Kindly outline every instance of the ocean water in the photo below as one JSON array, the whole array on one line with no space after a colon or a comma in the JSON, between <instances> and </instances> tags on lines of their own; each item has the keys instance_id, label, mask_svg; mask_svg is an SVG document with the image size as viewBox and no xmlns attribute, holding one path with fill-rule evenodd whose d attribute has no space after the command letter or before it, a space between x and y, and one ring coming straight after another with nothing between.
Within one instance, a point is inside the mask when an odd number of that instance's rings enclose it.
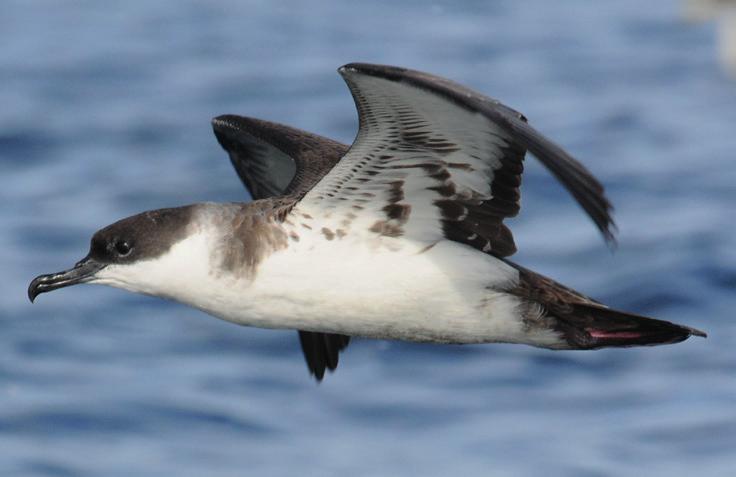
<instances>
[{"instance_id":1,"label":"ocean water","mask_svg":"<svg viewBox=\"0 0 736 477\"><path fill-rule=\"evenodd\" d=\"M0 476L306 476L480 475L487 476L736 475L736 85L716 64L714 26L685 24L678 0L591 2L586 0L346 2L249 1L71 2L5 0L0 13ZM525 113L535 126L577 155L604 183L616 207L620 247L612 254L573 201L533 159L527 159L522 214L511 223L520 250L514 259L616 307L706 329L710 337L667 347L587 352L554 352L510 345L436 346L356 339L342 356L339 369L317 386L309 377L294 333L237 327L183 306L102 287L80 286L42 296L31 306L25 288L34 276L68 267L85 254L91 233L102 226L139 211L200 201L247 201L245 192L210 131L209 118L224 113L237 113L288 123L350 143L357 127L354 105L335 68L352 61L388 63L430 71L469 85Z\"/></svg>"}]
</instances>

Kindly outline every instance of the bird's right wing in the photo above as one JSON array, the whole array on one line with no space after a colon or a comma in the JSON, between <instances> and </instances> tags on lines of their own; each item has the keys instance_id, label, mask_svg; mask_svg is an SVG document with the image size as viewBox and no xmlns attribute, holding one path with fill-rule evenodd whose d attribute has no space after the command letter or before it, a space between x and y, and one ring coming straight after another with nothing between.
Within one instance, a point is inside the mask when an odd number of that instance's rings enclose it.
<instances>
[{"instance_id":1,"label":"bird's right wing","mask_svg":"<svg viewBox=\"0 0 736 477\"><path fill-rule=\"evenodd\" d=\"M284 125L257 119L233 115L223 115L212 119L212 126L217 140L228 153L235 170L255 200L286 194L300 197L322 178L339 160L347 152L348 146L321 136Z\"/></svg>"}]
</instances>

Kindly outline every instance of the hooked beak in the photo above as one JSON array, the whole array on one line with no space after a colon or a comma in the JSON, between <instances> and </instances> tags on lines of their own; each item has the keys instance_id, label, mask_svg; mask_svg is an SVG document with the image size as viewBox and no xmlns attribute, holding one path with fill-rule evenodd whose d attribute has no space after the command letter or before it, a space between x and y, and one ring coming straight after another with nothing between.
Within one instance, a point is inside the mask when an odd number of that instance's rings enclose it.
<instances>
[{"instance_id":1,"label":"hooked beak","mask_svg":"<svg viewBox=\"0 0 736 477\"><path fill-rule=\"evenodd\" d=\"M32 303L39 294L76 284L88 282L94 277L96 273L103 269L106 265L98 262L88 256L77 263L72 269L57 273L37 276L30 284L28 290L28 297Z\"/></svg>"}]
</instances>

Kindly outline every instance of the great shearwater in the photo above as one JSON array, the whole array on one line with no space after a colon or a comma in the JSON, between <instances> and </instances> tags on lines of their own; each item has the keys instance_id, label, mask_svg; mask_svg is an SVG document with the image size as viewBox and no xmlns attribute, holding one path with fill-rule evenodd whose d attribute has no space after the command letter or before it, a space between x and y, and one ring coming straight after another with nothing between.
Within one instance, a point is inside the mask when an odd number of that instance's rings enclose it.
<instances>
[{"instance_id":1,"label":"great shearwater","mask_svg":"<svg viewBox=\"0 0 736 477\"><path fill-rule=\"evenodd\" d=\"M40 293L79 283L96 283L175 300L240 325L297 330L310 372L320 381L326 369L334 370L351 336L439 343L517 343L552 349L588 349L676 343L703 332L673 323L617 311L506 259L516 250L512 234L503 221L519 213L523 160L527 149L543 163L581 205L609 243L615 239L610 205L600 184L584 166L529 125L522 114L494 100L443 78L403 68L355 63L339 69L354 98L359 113L359 130L352 146L275 123L230 114L213 119L214 132L255 201L247 203L204 203L145 212L109 225L93 234L89 254L68 271L36 277L27 290L31 301Z\"/></svg>"}]
</instances>

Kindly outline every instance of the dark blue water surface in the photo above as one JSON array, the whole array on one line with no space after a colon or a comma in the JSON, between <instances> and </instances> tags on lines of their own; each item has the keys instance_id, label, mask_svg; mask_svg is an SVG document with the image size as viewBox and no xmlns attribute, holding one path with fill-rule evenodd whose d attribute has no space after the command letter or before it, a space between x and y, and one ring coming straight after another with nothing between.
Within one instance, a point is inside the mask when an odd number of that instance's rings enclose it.
<instances>
[{"instance_id":1,"label":"dark blue water surface","mask_svg":"<svg viewBox=\"0 0 736 477\"><path fill-rule=\"evenodd\" d=\"M39 476L307 476L484 475L495 476L736 475L736 85L717 69L712 25L685 25L676 0L565 1L311 2L240 1L76 2L5 0L0 8L0 377L0 475ZM711 336L668 347L590 352L554 352L510 345L450 347L356 340L345 353L339 370L318 386L308 377L294 333L240 328L182 306L102 287L80 286L40 297L35 305L28 304L25 287L33 276L67 267L85 254L90 236L97 228L139 211L200 201L241 201L248 198L209 129L211 116L238 113L285 122L350 143L358 126L351 97L335 69L354 60L410 66L450 77L523 110L533 124L573 152L601 178L615 204L620 233L620 248L612 255L577 206L536 162L528 160L522 215L512 222L520 251L515 259L616 307L684 323L706 330Z\"/></svg>"}]
</instances>

